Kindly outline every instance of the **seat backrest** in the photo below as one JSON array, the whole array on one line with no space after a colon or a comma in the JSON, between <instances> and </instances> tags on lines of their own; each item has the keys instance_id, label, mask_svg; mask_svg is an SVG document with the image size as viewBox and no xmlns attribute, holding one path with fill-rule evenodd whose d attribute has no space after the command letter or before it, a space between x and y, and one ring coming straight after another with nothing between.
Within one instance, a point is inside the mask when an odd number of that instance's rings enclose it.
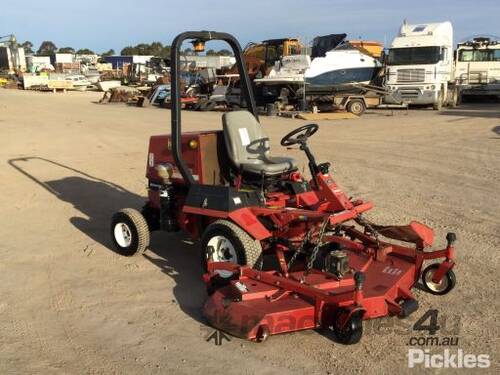
<instances>
[{"instance_id":1,"label":"seat backrest","mask_svg":"<svg viewBox=\"0 0 500 375\"><path fill-rule=\"evenodd\" d=\"M236 168L240 168L241 164L246 163L257 163L266 160L269 153L269 139L265 133L261 125L250 112L243 110L224 113L222 118L225 143L228 155Z\"/></svg>"}]
</instances>

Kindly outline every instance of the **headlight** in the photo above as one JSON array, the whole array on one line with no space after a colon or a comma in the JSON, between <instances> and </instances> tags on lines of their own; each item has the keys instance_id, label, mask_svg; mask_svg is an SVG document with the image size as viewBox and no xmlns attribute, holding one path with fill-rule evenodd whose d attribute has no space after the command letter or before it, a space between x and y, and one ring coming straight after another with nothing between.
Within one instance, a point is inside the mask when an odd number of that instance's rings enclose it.
<instances>
[{"instance_id":1,"label":"headlight","mask_svg":"<svg viewBox=\"0 0 500 375\"><path fill-rule=\"evenodd\" d=\"M198 147L198 141L195 139L193 139L188 142L188 146L189 148L194 150L195 149Z\"/></svg>"},{"instance_id":2,"label":"headlight","mask_svg":"<svg viewBox=\"0 0 500 375\"><path fill-rule=\"evenodd\" d=\"M173 165L169 163L160 163L155 166L155 168L159 177L163 179L164 182L168 182L168 180L172 177L174 169Z\"/></svg>"},{"instance_id":3,"label":"headlight","mask_svg":"<svg viewBox=\"0 0 500 375\"><path fill-rule=\"evenodd\" d=\"M433 90L437 87L435 85L431 85L431 89Z\"/></svg>"}]
</instances>

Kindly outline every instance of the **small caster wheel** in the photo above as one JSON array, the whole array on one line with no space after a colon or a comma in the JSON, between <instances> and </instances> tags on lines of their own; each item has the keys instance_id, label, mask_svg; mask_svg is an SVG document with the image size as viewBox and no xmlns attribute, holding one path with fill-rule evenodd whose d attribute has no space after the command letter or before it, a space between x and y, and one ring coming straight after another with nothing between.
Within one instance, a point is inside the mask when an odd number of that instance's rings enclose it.
<instances>
[{"instance_id":1,"label":"small caster wheel","mask_svg":"<svg viewBox=\"0 0 500 375\"><path fill-rule=\"evenodd\" d=\"M262 343L262 342L266 341L269 336L269 331L268 327L264 325L264 326L261 325L258 329L255 341L258 343Z\"/></svg>"},{"instance_id":2,"label":"small caster wheel","mask_svg":"<svg viewBox=\"0 0 500 375\"><path fill-rule=\"evenodd\" d=\"M340 325L341 319L342 314L347 314L347 311L343 310L334 313L333 321L333 325L332 329L336 339L338 342L346 345L350 345L355 344L359 342L362 336L363 332L363 312L357 312L353 313L349 319L342 328Z\"/></svg>"},{"instance_id":3,"label":"small caster wheel","mask_svg":"<svg viewBox=\"0 0 500 375\"><path fill-rule=\"evenodd\" d=\"M118 253L125 256L130 256L142 254L146 249L149 244L150 238L149 228L146 220L140 212L134 209L126 208L115 213L112 218L111 225L111 236L115 247Z\"/></svg>"},{"instance_id":4,"label":"small caster wheel","mask_svg":"<svg viewBox=\"0 0 500 375\"><path fill-rule=\"evenodd\" d=\"M438 283L433 283L432 279L435 273L439 267L439 264L430 264L422 273L422 280L425 290L430 293L434 295L444 295L448 293L455 287L456 283L456 277L454 271L450 270L443 276L442 280Z\"/></svg>"}]
</instances>

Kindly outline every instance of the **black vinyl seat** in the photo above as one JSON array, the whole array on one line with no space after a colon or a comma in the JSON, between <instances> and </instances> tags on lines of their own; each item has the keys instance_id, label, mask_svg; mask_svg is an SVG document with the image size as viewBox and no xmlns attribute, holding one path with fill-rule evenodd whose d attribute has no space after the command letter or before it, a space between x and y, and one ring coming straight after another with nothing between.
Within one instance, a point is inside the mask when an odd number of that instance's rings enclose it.
<instances>
[{"instance_id":1,"label":"black vinyl seat","mask_svg":"<svg viewBox=\"0 0 500 375\"><path fill-rule=\"evenodd\" d=\"M268 177L272 177L293 171L297 169L297 163L293 158L285 157L274 157L270 155L269 139L265 133L261 125L250 112L244 110L225 113L223 116L223 127L225 143L228 155L235 167L244 173L248 173Z\"/></svg>"}]
</instances>

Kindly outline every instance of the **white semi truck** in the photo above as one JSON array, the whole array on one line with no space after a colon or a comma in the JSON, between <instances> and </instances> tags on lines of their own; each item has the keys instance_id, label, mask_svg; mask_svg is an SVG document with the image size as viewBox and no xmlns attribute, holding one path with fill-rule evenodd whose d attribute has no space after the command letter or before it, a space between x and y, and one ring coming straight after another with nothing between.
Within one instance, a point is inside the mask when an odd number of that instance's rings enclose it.
<instances>
[{"instance_id":1,"label":"white semi truck","mask_svg":"<svg viewBox=\"0 0 500 375\"><path fill-rule=\"evenodd\" d=\"M386 79L386 88L392 93L384 98L385 103L394 103L396 99L409 104L432 105L434 109L439 110L444 105L449 104L453 106L457 104L458 92L454 82L453 30L451 22L413 24L409 24L405 21L401 27L398 36L393 40L387 56L385 73Z\"/></svg>"},{"instance_id":2,"label":"white semi truck","mask_svg":"<svg viewBox=\"0 0 500 375\"><path fill-rule=\"evenodd\" d=\"M469 41L458 44L456 55L456 71L455 69L456 82L460 89L461 96L495 96L500 97L500 40L493 40L492 38L480 37Z\"/></svg>"}]
</instances>

